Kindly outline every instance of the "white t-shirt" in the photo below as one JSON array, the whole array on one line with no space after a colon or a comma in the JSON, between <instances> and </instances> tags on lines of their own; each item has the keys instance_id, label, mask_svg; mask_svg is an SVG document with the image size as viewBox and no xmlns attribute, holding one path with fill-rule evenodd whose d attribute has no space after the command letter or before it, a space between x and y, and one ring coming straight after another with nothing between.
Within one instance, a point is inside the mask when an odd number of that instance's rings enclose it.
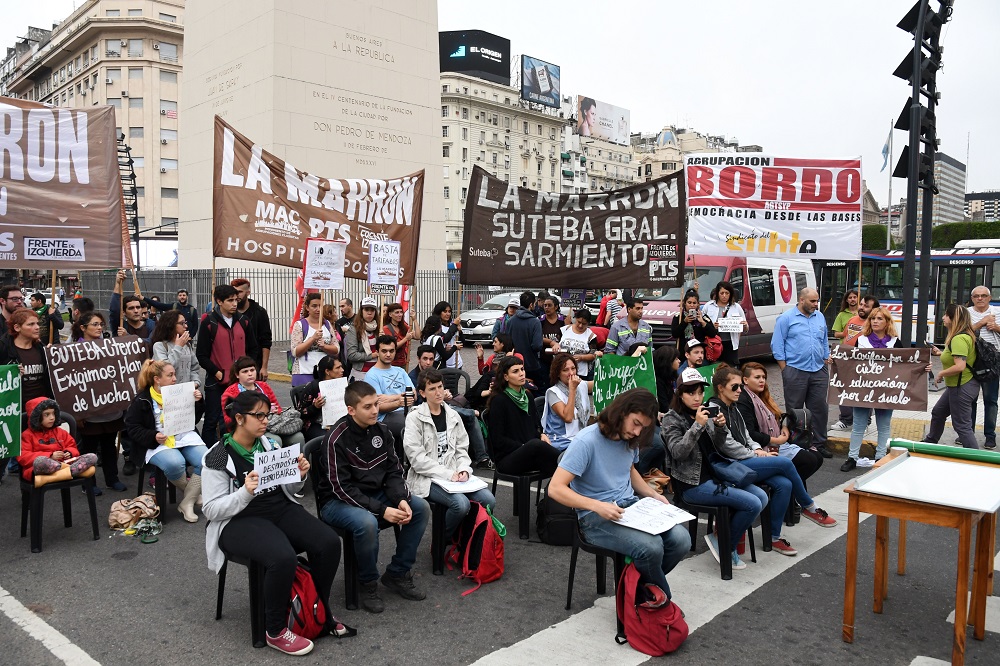
<instances>
[{"instance_id":1,"label":"white t-shirt","mask_svg":"<svg viewBox=\"0 0 1000 666\"><path fill-rule=\"evenodd\" d=\"M572 326L568 325L561 328L561 337L559 343L561 349L571 354L586 354L591 353L596 350L591 349L590 342L597 336L588 328L582 333L575 333ZM578 367L577 372L579 376L585 376L589 374L592 362L577 360Z\"/></svg>"},{"instance_id":2,"label":"white t-shirt","mask_svg":"<svg viewBox=\"0 0 1000 666\"><path fill-rule=\"evenodd\" d=\"M986 312L979 313L974 307L967 307L973 326L990 314L996 315L1000 314L1000 309L991 305ZM983 327L978 330L978 334L983 340L993 344L996 348L1000 349L1000 334Z\"/></svg>"}]
</instances>

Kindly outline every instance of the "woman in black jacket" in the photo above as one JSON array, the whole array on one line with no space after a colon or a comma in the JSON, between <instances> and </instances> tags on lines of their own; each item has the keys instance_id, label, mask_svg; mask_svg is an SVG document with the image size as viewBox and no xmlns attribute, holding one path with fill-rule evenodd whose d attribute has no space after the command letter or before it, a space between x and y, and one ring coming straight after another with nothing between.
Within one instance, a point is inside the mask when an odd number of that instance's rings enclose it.
<instances>
[{"instance_id":1,"label":"woman in black jacket","mask_svg":"<svg viewBox=\"0 0 1000 666\"><path fill-rule=\"evenodd\" d=\"M673 317L671 324L672 337L679 352L687 348L687 342L694 337L704 344L706 338L718 335L716 327L709 317L700 310L700 298L698 292L693 289L687 289L680 304L680 312Z\"/></svg>"},{"instance_id":2,"label":"woman in black jacket","mask_svg":"<svg viewBox=\"0 0 1000 666\"><path fill-rule=\"evenodd\" d=\"M345 375L344 365L338 357L327 355L318 362L313 371L313 380L307 384L292 388L290 395L293 407L300 412L303 423L302 432L307 442L317 437L322 437L326 431L322 424L322 409L326 400L320 391L320 382L325 380L341 378Z\"/></svg>"},{"instance_id":3,"label":"woman in black jacket","mask_svg":"<svg viewBox=\"0 0 1000 666\"><path fill-rule=\"evenodd\" d=\"M497 470L506 474L521 474L532 471L540 471L546 476L550 476L555 472L560 452L550 444L547 436L543 432L532 394L525 389L526 379L523 361L515 356L505 356L498 365L488 407L489 440Z\"/></svg>"},{"instance_id":4,"label":"woman in black jacket","mask_svg":"<svg viewBox=\"0 0 1000 666\"><path fill-rule=\"evenodd\" d=\"M436 355L434 365L435 368L440 369L446 367L451 357L459 351L459 347L454 344L446 342L441 332L443 324L441 318L437 315L432 314L427 319L421 333L421 344L433 347Z\"/></svg>"}]
</instances>

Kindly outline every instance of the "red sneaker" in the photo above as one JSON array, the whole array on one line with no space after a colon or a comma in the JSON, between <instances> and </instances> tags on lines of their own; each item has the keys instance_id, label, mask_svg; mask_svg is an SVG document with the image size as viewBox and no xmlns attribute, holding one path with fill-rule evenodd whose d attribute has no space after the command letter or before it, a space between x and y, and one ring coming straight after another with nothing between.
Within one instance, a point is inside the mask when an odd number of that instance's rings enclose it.
<instances>
[{"instance_id":1,"label":"red sneaker","mask_svg":"<svg viewBox=\"0 0 1000 666\"><path fill-rule=\"evenodd\" d=\"M779 538L772 541L772 550L787 556L793 556L797 555L797 550L793 548L787 540L783 538Z\"/></svg>"},{"instance_id":2,"label":"red sneaker","mask_svg":"<svg viewBox=\"0 0 1000 666\"><path fill-rule=\"evenodd\" d=\"M829 528L837 525L837 521L829 516L827 512L817 506L814 511L810 511L804 508L801 511L801 515L811 520L820 526Z\"/></svg>"},{"instance_id":3,"label":"red sneaker","mask_svg":"<svg viewBox=\"0 0 1000 666\"><path fill-rule=\"evenodd\" d=\"M266 641L269 646L289 655L298 656L305 655L312 651L314 646L313 642L296 634L289 630L285 629L279 636L273 637L267 632L265 633L266 637Z\"/></svg>"}]
</instances>

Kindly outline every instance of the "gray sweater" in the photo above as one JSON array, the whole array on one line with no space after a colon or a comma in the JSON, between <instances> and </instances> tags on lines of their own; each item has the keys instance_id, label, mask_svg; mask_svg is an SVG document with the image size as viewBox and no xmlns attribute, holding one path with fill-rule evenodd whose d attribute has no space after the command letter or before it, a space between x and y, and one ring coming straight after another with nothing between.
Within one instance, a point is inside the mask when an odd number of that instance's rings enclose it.
<instances>
[{"instance_id":1,"label":"gray sweater","mask_svg":"<svg viewBox=\"0 0 1000 666\"><path fill-rule=\"evenodd\" d=\"M661 434L667 453L669 473L672 477L685 484L696 486L708 479L701 479L702 453L698 443L703 434L708 437L712 447L722 456L735 460L747 458L747 448L735 440L726 427L716 427L711 419L703 426L697 423L694 418L678 412L672 409L665 414L661 422Z\"/></svg>"}]
</instances>

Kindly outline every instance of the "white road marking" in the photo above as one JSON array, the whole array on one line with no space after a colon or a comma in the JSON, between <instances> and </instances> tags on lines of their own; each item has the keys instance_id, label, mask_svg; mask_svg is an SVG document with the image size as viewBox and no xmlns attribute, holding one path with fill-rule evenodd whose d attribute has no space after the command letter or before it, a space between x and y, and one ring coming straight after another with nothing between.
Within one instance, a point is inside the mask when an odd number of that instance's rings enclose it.
<instances>
[{"instance_id":1,"label":"white road marking","mask_svg":"<svg viewBox=\"0 0 1000 666\"><path fill-rule=\"evenodd\" d=\"M1000 633L1000 597L994 596L988 596L986 602L986 607L985 630L994 633ZM955 620L955 612L953 609L947 618L947 622L953 624Z\"/></svg>"},{"instance_id":2,"label":"white road marking","mask_svg":"<svg viewBox=\"0 0 1000 666\"><path fill-rule=\"evenodd\" d=\"M732 581L721 581L718 564L709 552L682 561L668 577L674 597L686 614L686 620L692 633L772 579L805 560L811 555L846 534L847 496L840 485L814 498L839 523L834 528L823 528L805 519L784 534L799 551L799 556L790 558L776 553L759 552L756 565L747 558L748 568L734 573ZM613 597L602 597L590 608L506 648L501 649L475 662L479 666L498 666L516 663L525 666L536 664L540 666L575 665L581 663L612 663L624 666L645 662L650 657L624 646L618 646L613 639L615 631L615 602ZM870 516L863 514L859 517L862 522Z\"/></svg>"},{"instance_id":3,"label":"white road marking","mask_svg":"<svg viewBox=\"0 0 1000 666\"><path fill-rule=\"evenodd\" d=\"M910 666L949 666L950 662L933 658L922 656L918 656L911 662Z\"/></svg>"},{"instance_id":4,"label":"white road marking","mask_svg":"<svg viewBox=\"0 0 1000 666\"><path fill-rule=\"evenodd\" d=\"M56 657L69 666L100 666L100 664L58 631L45 622L7 592L4 588L0 587L0 611L17 625L27 632L31 637L40 642Z\"/></svg>"}]
</instances>

